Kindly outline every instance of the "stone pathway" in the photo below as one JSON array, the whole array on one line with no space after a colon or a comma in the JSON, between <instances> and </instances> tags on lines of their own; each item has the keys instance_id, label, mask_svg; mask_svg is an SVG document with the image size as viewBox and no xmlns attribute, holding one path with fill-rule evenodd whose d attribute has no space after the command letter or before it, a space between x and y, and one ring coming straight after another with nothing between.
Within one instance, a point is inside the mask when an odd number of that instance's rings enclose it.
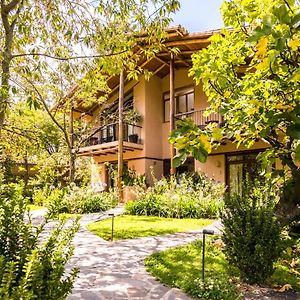
<instances>
[{"instance_id":1,"label":"stone pathway","mask_svg":"<svg viewBox=\"0 0 300 300\"><path fill-rule=\"evenodd\" d=\"M103 219L108 218L108 214L113 213L117 215L124 213L121 206L103 213L99 213L84 215L80 221L81 224L79 232L75 235L74 241L75 251L69 267L76 266L80 268L80 273L74 285L73 291L67 300L77 300L81 299L88 300L136 300L141 299L150 300L154 299L171 300L189 300L193 299L186 295L178 289L166 287L155 279L145 271L144 264L144 259L153 253L188 243L198 239L203 238L201 234L202 230L185 233L179 233L160 236L139 238L137 239L108 242L89 232L86 228L87 224ZM245 300L300 300L300 295L297 293L275 293L270 289L257 289L257 291L251 292L245 292ZM44 209L43 211L34 211L31 216L34 223L38 223L42 221L46 212ZM220 234L221 223L218 221L205 228L211 229ZM46 227L46 232L52 229L57 222L50 222Z\"/></svg>"},{"instance_id":2,"label":"stone pathway","mask_svg":"<svg viewBox=\"0 0 300 300\"><path fill-rule=\"evenodd\" d=\"M81 227L74 240L75 252L71 264L80 267L80 273L75 283L73 292L68 298L69 300L84 299L88 300L107 299L163 299L167 300L176 299L192 299L177 289L171 289L163 285L157 281L145 271L143 262L145 257L157 251L161 251L171 247L175 247L193 241L198 238L201 231L195 231L187 233L180 233L161 236L140 238L136 239L111 242L107 242L88 231L84 226L91 222L90 217L87 217L81 221L84 223ZM218 221L206 228L217 230L220 224ZM119 208L111 211L118 214L123 211ZM107 217L107 215L99 218L100 219ZM98 217L94 216L93 221Z\"/></svg>"}]
</instances>

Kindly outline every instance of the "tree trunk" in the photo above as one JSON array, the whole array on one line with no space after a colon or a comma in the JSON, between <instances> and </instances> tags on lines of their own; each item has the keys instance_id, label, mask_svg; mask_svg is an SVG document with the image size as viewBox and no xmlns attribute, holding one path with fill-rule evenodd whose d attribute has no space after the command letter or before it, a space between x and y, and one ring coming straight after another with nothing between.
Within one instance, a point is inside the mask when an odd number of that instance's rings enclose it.
<instances>
[{"instance_id":1,"label":"tree trunk","mask_svg":"<svg viewBox=\"0 0 300 300\"><path fill-rule=\"evenodd\" d=\"M285 182L281 193L280 200L277 206L276 212L278 216L280 222L283 226L290 224L295 221L300 221L300 171L297 167L290 170L290 176Z\"/></svg>"},{"instance_id":2,"label":"tree trunk","mask_svg":"<svg viewBox=\"0 0 300 300\"><path fill-rule=\"evenodd\" d=\"M69 181L70 183L74 182L75 176L75 165L76 155L73 151L74 145L74 137L73 118L73 101L72 101L70 110L69 125L70 142L69 151L69 155L70 159L69 164Z\"/></svg>"},{"instance_id":3,"label":"tree trunk","mask_svg":"<svg viewBox=\"0 0 300 300\"><path fill-rule=\"evenodd\" d=\"M71 151L69 153L69 181L70 183L74 182L75 178L75 168L76 156L77 155L72 152L72 149L70 149Z\"/></svg>"}]
</instances>

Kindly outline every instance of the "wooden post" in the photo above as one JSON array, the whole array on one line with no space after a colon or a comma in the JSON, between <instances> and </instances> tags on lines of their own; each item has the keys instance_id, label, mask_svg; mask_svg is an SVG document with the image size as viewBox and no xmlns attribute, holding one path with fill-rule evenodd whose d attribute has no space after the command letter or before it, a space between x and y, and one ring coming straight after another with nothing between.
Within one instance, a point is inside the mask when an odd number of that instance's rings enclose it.
<instances>
[{"instance_id":1,"label":"wooden post","mask_svg":"<svg viewBox=\"0 0 300 300\"><path fill-rule=\"evenodd\" d=\"M124 93L124 70L122 70L120 74L119 91L119 118L118 139L118 170L117 185L119 197L119 202L123 202L123 189L122 185L123 169L123 142L124 138L123 133L123 113Z\"/></svg>"},{"instance_id":2,"label":"wooden post","mask_svg":"<svg viewBox=\"0 0 300 300\"><path fill-rule=\"evenodd\" d=\"M175 122L174 118L175 112L175 96L174 77L174 59L172 54L171 53L170 68L170 117L170 132L174 130L175 128ZM175 175L176 171L175 167L174 169L173 158L175 155L176 154L174 146L170 144L170 151L171 163L170 172L171 178Z\"/></svg>"}]
</instances>

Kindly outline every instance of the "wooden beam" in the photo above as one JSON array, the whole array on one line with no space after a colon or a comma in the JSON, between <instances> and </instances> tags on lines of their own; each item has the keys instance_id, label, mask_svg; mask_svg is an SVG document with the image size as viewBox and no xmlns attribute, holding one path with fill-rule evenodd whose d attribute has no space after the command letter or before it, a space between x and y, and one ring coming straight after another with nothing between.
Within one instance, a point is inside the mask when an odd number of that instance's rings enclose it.
<instances>
[{"instance_id":1,"label":"wooden beam","mask_svg":"<svg viewBox=\"0 0 300 300\"><path fill-rule=\"evenodd\" d=\"M190 40L174 41L167 42L164 44L166 47L170 47L174 46L177 47L181 45L197 44L206 45L204 44L208 44L211 42L207 39L192 39Z\"/></svg>"}]
</instances>

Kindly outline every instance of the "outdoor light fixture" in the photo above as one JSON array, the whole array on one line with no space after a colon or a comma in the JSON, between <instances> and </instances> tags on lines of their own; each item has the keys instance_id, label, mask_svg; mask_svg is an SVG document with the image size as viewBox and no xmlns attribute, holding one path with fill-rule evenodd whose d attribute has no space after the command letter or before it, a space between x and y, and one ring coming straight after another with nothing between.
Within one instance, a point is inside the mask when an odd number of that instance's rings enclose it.
<instances>
[{"instance_id":1,"label":"outdoor light fixture","mask_svg":"<svg viewBox=\"0 0 300 300\"><path fill-rule=\"evenodd\" d=\"M111 233L111 241L113 241L114 235L114 217L116 216L112 213L107 215L112 218L112 222Z\"/></svg>"},{"instance_id":2,"label":"outdoor light fixture","mask_svg":"<svg viewBox=\"0 0 300 300\"><path fill-rule=\"evenodd\" d=\"M202 233L203 235L202 248L203 246L202 251L202 281L204 282L205 277L204 275L205 271L204 273L205 267L205 236L206 234L210 235L214 235L214 231L209 229L203 229Z\"/></svg>"}]
</instances>

